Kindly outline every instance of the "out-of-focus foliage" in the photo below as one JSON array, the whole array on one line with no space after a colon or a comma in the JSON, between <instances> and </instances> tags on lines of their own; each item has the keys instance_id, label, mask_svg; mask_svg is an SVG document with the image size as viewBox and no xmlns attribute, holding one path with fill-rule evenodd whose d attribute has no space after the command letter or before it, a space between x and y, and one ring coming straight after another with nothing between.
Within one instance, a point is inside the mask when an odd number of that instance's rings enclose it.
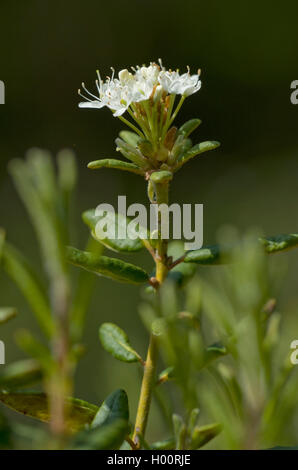
<instances>
[{"instance_id":1,"label":"out-of-focus foliage","mask_svg":"<svg viewBox=\"0 0 298 470\"><path fill-rule=\"evenodd\" d=\"M180 399L166 384L160 386L156 397L166 419L179 407L182 411L179 427L175 418L174 430L178 427L181 440L186 439L187 420L191 419L193 409L200 408L203 421L216 420L221 430L213 446L217 448L240 449L266 448L297 443L297 433L295 429L295 418L298 410L295 392L298 382L297 372L290 361L290 350L280 350L280 337L282 325L282 314L275 310L276 302L271 299L274 284L267 259L262 248L256 242L256 234L251 234L237 241L231 253L231 264L221 267L209 277L209 282L195 276L186 286L185 295L177 294L173 281L164 285L161 294L161 310L150 296L140 307L140 314L146 326L150 328L157 322L164 324L160 338L164 366L174 368L169 379L180 391Z\"/></svg>"},{"instance_id":2,"label":"out-of-focus foliage","mask_svg":"<svg viewBox=\"0 0 298 470\"><path fill-rule=\"evenodd\" d=\"M272 298L274 291L267 254L296 246L296 235L265 238L254 234L222 243L220 248L185 253L181 242L170 243L168 252L171 262L182 259L170 272L167 280L155 295L152 286L146 288L140 310L141 317L146 327L153 332L162 354L153 388L153 394L165 423L167 439L154 442L140 441L143 449L198 449L206 445L225 448L264 448L298 443L294 420L297 413L295 395L297 377L289 360L289 351L279 350L279 339L282 316L275 310L276 303ZM1 235L1 266L16 284L29 304L44 334L42 341L28 330L17 331L16 342L31 359L6 365L0 373L0 402L19 413L50 424L51 439L46 430L37 434L33 426L26 427L1 418L0 426L1 448L40 448L57 446L57 403L62 406L64 447L79 449L122 449L134 447L129 419L128 396L123 390L115 390L100 406L71 397L75 367L83 352L81 340L94 277L90 271L121 281L136 283L149 282L149 276L143 269L119 259L102 256L102 242L97 240L88 241L87 252L65 247L71 240L69 222L71 207L71 194L75 180L75 166L73 155L65 151L58 155L58 176L49 153L34 149L25 161L17 160L10 165L12 176L35 229L49 288L45 286L26 258ZM107 322L100 325L99 338L105 350L122 362L135 362L142 367L145 362L132 346L125 331L113 323ZM227 264L214 269L210 279L197 277L197 266L203 252L212 258L215 252L228 253ZM16 316L16 308L1 308L1 326ZM84 268L74 284L66 259ZM40 382L45 392L20 391ZM88 223L92 231L94 225L89 216Z\"/></svg>"}]
</instances>

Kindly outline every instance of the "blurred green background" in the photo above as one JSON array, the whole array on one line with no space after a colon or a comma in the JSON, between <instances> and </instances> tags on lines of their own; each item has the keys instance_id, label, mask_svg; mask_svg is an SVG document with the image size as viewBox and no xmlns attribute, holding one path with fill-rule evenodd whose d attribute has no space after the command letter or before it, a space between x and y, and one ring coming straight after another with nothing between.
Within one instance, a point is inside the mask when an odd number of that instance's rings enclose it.
<instances>
[{"instance_id":1,"label":"blurred green background","mask_svg":"<svg viewBox=\"0 0 298 470\"><path fill-rule=\"evenodd\" d=\"M267 235L297 231L298 171L298 108L290 103L290 83L298 77L297 53L298 49L297 19L298 5L296 0L287 0L283 2L220 0L165 1L138 0L106 2L90 0L84 2L48 0L1 0L0 77L6 84L6 104L0 107L0 225L6 228L8 239L15 244L38 265L38 255L32 229L7 174L7 163L11 158L23 156L28 148L37 147L50 149L54 153L65 146L76 151L80 169L79 186L76 194L74 243L82 248L88 233L80 218L81 212L102 202L116 203L118 195L127 195L128 203L146 201L144 181L134 175L106 170L92 172L85 167L89 160L116 155L114 140L123 125L106 110L79 110L77 91L82 79L90 89L94 86L95 70L99 68L103 76L110 74L110 65L118 69L162 58L166 67L184 69L188 64L194 72L201 67L203 85L200 92L187 100L178 118L178 124L192 117L199 117L203 123L196 135L198 140L215 139L222 143L221 148L194 161L183 169L172 185L172 201L204 204L204 243L214 243L218 228L226 224L235 225L242 230L252 226L259 227ZM139 299L138 288L114 283L106 280L98 280L89 314L85 337L88 350L78 369L76 396L97 403L116 387L127 389L133 414L140 385L135 365L120 364L101 349L98 339L98 325L104 321L113 321L125 328L137 348L144 354L147 346L147 335L136 312ZM279 273L285 273L281 286L278 306L288 319L284 334L285 342L298 338L297 299L298 252L293 251L288 254L277 256ZM16 288L0 273L0 305L16 305L20 314L15 321L1 329L1 338L6 344L7 363L22 356L13 344L13 333L17 327L29 326L35 331L36 325ZM159 424L153 417L149 428L158 432ZM149 259L138 258L148 266Z\"/></svg>"}]
</instances>

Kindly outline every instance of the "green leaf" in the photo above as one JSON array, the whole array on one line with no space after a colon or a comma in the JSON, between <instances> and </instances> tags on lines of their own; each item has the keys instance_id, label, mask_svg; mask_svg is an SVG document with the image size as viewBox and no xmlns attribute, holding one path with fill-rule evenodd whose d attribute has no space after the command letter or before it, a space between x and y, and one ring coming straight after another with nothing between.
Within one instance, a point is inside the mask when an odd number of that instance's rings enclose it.
<instances>
[{"instance_id":1,"label":"green leaf","mask_svg":"<svg viewBox=\"0 0 298 470\"><path fill-rule=\"evenodd\" d=\"M119 389L110 394L105 400L100 407L91 424L92 428L106 424L116 420L122 419L128 421L129 419L129 415L128 398L126 392L123 390Z\"/></svg>"},{"instance_id":2,"label":"green leaf","mask_svg":"<svg viewBox=\"0 0 298 470\"><path fill-rule=\"evenodd\" d=\"M184 259L184 263L194 263L206 265L213 264L221 264L223 261L222 257L222 253L218 245L213 245L211 246L207 246L200 249L187 252L187 253Z\"/></svg>"},{"instance_id":3,"label":"green leaf","mask_svg":"<svg viewBox=\"0 0 298 470\"><path fill-rule=\"evenodd\" d=\"M72 447L78 450L115 450L119 449L129 431L129 427L127 421L122 419L118 419L104 425L95 427L94 429L87 430L78 434L75 439Z\"/></svg>"},{"instance_id":4,"label":"green leaf","mask_svg":"<svg viewBox=\"0 0 298 470\"><path fill-rule=\"evenodd\" d=\"M17 315L17 311L15 308L11 307L1 307L0 310L0 325L5 323L9 321Z\"/></svg>"},{"instance_id":5,"label":"green leaf","mask_svg":"<svg viewBox=\"0 0 298 470\"><path fill-rule=\"evenodd\" d=\"M183 420L179 415L175 414L174 413L172 417L173 421L173 425L176 443L176 450L182 450L184 449L187 431L185 424Z\"/></svg>"},{"instance_id":6,"label":"green leaf","mask_svg":"<svg viewBox=\"0 0 298 470\"><path fill-rule=\"evenodd\" d=\"M140 136L133 132L125 130L124 130L120 132L119 135L126 143L134 147L136 147L140 138Z\"/></svg>"},{"instance_id":7,"label":"green leaf","mask_svg":"<svg viewBox=\"0 0 298 470\"><path fill-rule=\"evenodd\" d=\"M191 437L191 449L195 450L202 447L219 434L221 430L221 425L217 423L212 423L214 424L210 424L203 426L199 427L197 426L195 427Z\"/></svg>"},{"instance_id":8,"label":"green leaf","mask_svg":"<svg viewBox=\"0 0 298 470\"><path fill-rule=\"evenodd\" d=\"M203 122L199 119L191 119L185 123L179 128L178 133L179 135L183 135L184 138L186 138Z\"/></svg>"},{"instance_id":9,"label":"green leaf","mask_svg":"<svg viewBox=\"0 0 298 470\"><path fill-rule=\"evenodd\" d=\"M135 252L140 251L143 247L143 242L139 239L134 240L128 237L127 229L130 219L120 214L115 214L112 212L106 211L106 215L100 216L95 215L96 211L94 208L83 212L83 220L89 227L94 238L102 244L112 250L118 252ZM96 226L103 217L106 223L110 226L115 228L112 232L104 231L105 227ZM125 238L117 238L119 232L125 234Z\"/></svg>"},{"instance_id":10,"label":"green leaf","mask_svg":"<svg viewBox=\"0 0 298 470\"><path fill-rule=\"evenodd\" d=\"M142 174L144 173L137 165L119 160L115 159L103 159L99 160L93 161L88 164L88 168L93 170L96 169L104 168L109 168L132 172L133 173L138 174Z\"/></svg>"},{"instance_id":11,"label":"green leaf","mask_svg":"<svg viewBox=\"0 0 298 470\"><path fill-rule=\"evenodd\" d=\"M214 245L210 246L207 246L200 249L187 252L184 261L185 263L210 264L221 264L229 262L231 254L233 251L233 247L225 248L218 245ZM298 234L284 234L268 237L262 237L258 239L267 254L272 254L298 247Z\"/></svg>"},{"instance_id":12,"label":"green leaf","mask_svg":"<svg viewBox=\"0 0 298 470\"><path fill-rule=\"evenodd\" d=\"M183 261L173 268L169 273L169 278L176 282L180 287L184 285L187 281L193 277L196 271L196 266L192 264L188 264ZM172 257L174 261L184 255L184 246L183 242L179 241L174 241L169 244L168 255Z\"/></svg>"},{"instance_id":13,"label":"green leaf","mask_svg":"<svg viewBox=\"0 0 298 470\"><path fill-rule=\"evenodd\" d=\"M57 207L55 204L57 193L55 184L50 166L48 153L41 150L35 150L30 153L29 162L19 159L12 160L9 165L9 170L12 176L15 186L32 222L38 239L47 273L50 278L64 277L65 273L65 264L64 247L65 241L61 231L62 223L57 216Z\"/></svg>"},{"instance_id":14,"label":"green leaf","mask_svg":"<svg viewBox=\"0 0 298 470\"><path fill-rule=\"evenodd\" d=\"M116 150L121 152L122 155L136 165L142 168L147 168L148 166L148 162L144 157L140 151L136 148L128 144L119 138L117 138L115 142L117 146Z\"/></svg>"},{"instance_id":15,"label":"green leaf","mask_svg":"<svg viewBox=\"0 0 298 470\"><path fill-rule=\"evenodd\" d=\"M44 422L50 422L50 415L47 395L43 393L20 393L0 393L0 402L17 412ZM68 398L64 401L68 408L67 427L72 431L77 431L86 425L90 425L98 410L97 406L75 398Z\"/></svg>"},{"instance_id":16,"label":"green leaf","mask_svg":"<svg viewBox=\"0 0 298 470\"><path fill-rule=\"evenodd\" d=\"M178 162L181 157L192 148L192 143L191 139L187 138L185 138L180 133L177 138L168 158L169 163L173 166L174 162Z\"/></svg>"},{"instance_id":17,"label":"green leaf","mask_svg":"<svg viewBox=\"0 0 298 470\"><path fill-rule=\"evenodd\" d=\"M71 211L71 199L73 191L75 188L77 180L77 167L75 155L72 151L68 149L64 149L59 152L57 156L58 176L58 186L60 190L61 194L61 198L63 206L64 211L63 218L63 222L69 220L69 215ZM67 228L66 226L63 228Z\"/></svg>"},{"instance_id":18,"label":"green leaf","mask_svg":"<svg viewBox=\"0 0 298 470\"><path fill-rule=\"evenodd\" d=\"M155 152L152 144L149 140L145 139L140 139L137 146L140 151L142 155L150 159L150 158L154 158L154 156ZM160 149L160 153L162 152Z\"/></svg>"},{"instance_id":19,"label":"green leaf","mask_svg":"<svg viewBox=\"0 0 298 470\"><path fill-rule=\"evenodd\" d=\"M174 373L174 368L172 365L161 372L158 376L157 383L160 384L166 382L171 379L174 378L175 374Z\"/></svg>"},{"instance_id":20,"label":"green leaf","mask_svg":"<svg viewBox=\"0 0 298 470\"><path fill-rule=\"evenodd\" d=\"M66 253L67 260L71 263L77 266L99 275L122 282L137 284L141 284L147 282L149 278L148 274L141 268L118 259L98 255L88 252L82 251L72 247L68 247Z\"/></svg>"},{"instance_id":21,"label":"green leaf","mask_svg":"<svg viewBox=\"0 0 298 470\"><path fill-rule=\"evenodd\" d=\"M274 447L267 450L288 450L286 451L293 450L298 450L298 446L289 447L285 446L278 446Z\"/></svg>"},{"instance_id":22,"label":"green leaf","mask_svg":"<svg viewBox=\"0 0 298 470\"><path fill-rule=\"evenodd\" d=\"M155 450L174 450L175 448L175 440L172 438L162 441L158 441L154 443L151 444L150 449Z\"/></svg>"},{"instance_id":23,"label":"green leaf","mask_svg":"<svg viewBox=\"0 0 298 470\"><path fill-rule=\"evenodd\" d=\"M178 169L188 161L192 158L202 153L215 149L220 146L220 143L216 141L205 141L207 142L202 142L196 145L186 152L177 163L177 169Z\"/></svg>"},{"instance_id":24,"label":"green leaf","mask_svg":"<svg viewBox=\"0 0 298 470\"><path fill-rule=\"evenodd\" d=\"M31 385L37 382L42 378L42 374L40 364L34 360L30 359L28 360L22 360L11 364L4 367L0 369L0 388L13 389Z\"/></svg>"},{"instance_id":25,"label":"green leaf","mask_svg":"<svg viewBox=\"0 0 298 470\"><path fill-rule=\"evenodd\" d=\"M99 409L91 423L91 429L85 431L76 436L74 446L77 449L87 449L106 450L118 449L121 445L125 437L129 430L128 425L129 416L128 399L124 390L117 390L108 396Z\"/></svg>"},{"instance_id":26,"label":"green leaf","mask_svg":"<svg viewBox=\"0 0 298 470\"><path fill-rule=\"evenodd\" d=\"M164 183L171 181L173 177L173 174L169 171L161 170L163 171L156 171L151 174L150 179L155 183L161 184Z\"/></svg>"},{"instance_id":27,"label":"green leaf","mask_svg":"<svg viewBox=\"0 0 298 470\"><path fill-rule=\"evenodd\" d=\"M69 149L64 149L59 152L57 156L58 174L58 183L61 190L64 195L68 198L70 193L74 190L77 180L77 169L76 158L73 152Z\"/></svg>"},{"instance_id":28,"label":"green leaf","mask_svg":"<svg viewBox=\"0 0 298 470\"><path fill-rule=\"evenodd\" d=\"M289 249L294 248L298 246L298 234L284 234L280 235L263 238L259 238L259 240L264 247L267 254L275 253L281 251L285 251Z\"/></svg>"},{"instance_id":29,"label":"green leaf","mask_svg":"<svg viewBox=\"0 0 298 470\"><path fill-rule=\"evenodd\" d=\"M57 193L55 177L55 172L53 162L50 153L47 151L34 148L28 151L26 156L27 158L27 164L26 164L33 182L42 200L47 204L52 205L56 200ZM16 160L14 164L16 167Z\"/></svg>"},{"instance_id":30,"label":"green leaf","mask_svg":"<svg viewBox=\"0 0 298 470\"><path fill-rule=\"evenodd\" d=\"M115 358L124 362L133 362L142 361L142 360L138 353L131 347L127 334L120 328L116 325L112 323L105 323L100 326L99 331L99 336L101 343L105 350L109 352Z\"/></svg>"},{"instance_id":31,"label":"green leaf","mask_svg":"<svg viewBox=\"0 0 298 470\"><path fill-rule=\"evenodd\" d=\"M220 343L214 343L206 348L204 356L204 366L208 365L212 362L221 357L227 354L228 352L225 346L224 346Z\"/></svg>"},{"instance_id":32,"label":"green leaf","mask_svg":"<svg viewBox=\"0 0 298 470\"><path fill-rule=\"evenodd\" d=\"M199 417L200 413L200 409L198 408L193 408L190 414L188 422L188 434L192 434L194 429L197 424Z\"/></svg>"},{"instance_id":33,"label":"green leaf","mask_svg":"<svg viewBox=\"0 0 298 470\"><path fill-rule=\"evenodd\" d=\"M22 254L13 247L7 243L5 243L2 256L2 265L5 271L20 289L33 311L40 326L48 338L54 333L54 326L50 307L45 288L42 285L38 277Z\"/></svg>"}]
</instances>

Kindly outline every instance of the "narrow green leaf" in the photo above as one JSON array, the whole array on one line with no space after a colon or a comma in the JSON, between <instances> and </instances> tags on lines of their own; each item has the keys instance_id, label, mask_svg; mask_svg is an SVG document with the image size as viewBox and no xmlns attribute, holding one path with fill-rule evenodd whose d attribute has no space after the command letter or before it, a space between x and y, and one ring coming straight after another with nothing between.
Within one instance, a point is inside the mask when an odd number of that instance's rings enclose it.
<instances>
[{"instance_id":1,"label":"narrow green leaf","mask_svg":"<svg viewBox=\"0 0 298 470\"><path fill-rule=\"evenodd\" d=\"M57 155L58 173L58 184L63 193L68 196L72 192L75 187L77 179L77 168L76 159L75 155L71 149L65 149L60 151Z\"/></svg>"},{"instance_id":2,"label":"narrow green leaf","mask_svg":"<svg viewBox=\"0 0 298 470\"><path fill-rule=\"evenodd\" d=\"M112 250L118 252L133 252L140 251L143 247L143 242L139 239L131 239L128 235L128 226L130 219L120 214L116 214L106 211L105 216L99 216L95 215L96 211L95 209L91 209L84 212L82 216L85 223L91 229L91 233L94 238L102 244ZM104 217L105 226L103 228L97 223ZM121 237L122 231L125 238L118 238L119 233ZM104 231L107 227L111 227L113 229Z\"/></svg>"},{"instance_id":3,"label":"narrow green leaf","mask_svg":"<svg viewBox=\"0 0 298 470\"><path fill-rule=\"evenodd\" d=\"M212 423L214 424L210 424L200 427L196 426L191 437L191 449L195 450L202 447L219 434L221 430L221 425L217 423Z\"/></svg>"},{"instance_id":4,"label":"narrow green leaf","mask_svg":"<svg viewBox=\"0 0 298 470\"><path fill-rule=\"evenodd\" d=\"M133 132L125 130L124 130L120 132L119 135L126 143L134 147L136 147L140 138L140 136Z\"/></svg>"},{"instance_id":5,"label":"narrow green leaf","mask_svg":"<svg viewBox=\"0 0 298 470\"><path fill-rule=\"evenodd\" d=\"M176 442L176 450L183 450L185 446L185 442L187 430L185 424L180 416L174 413L172 417L173 421L173 425Z\"/></svg>"},{"instance_id":6,"label":"narrow green leaf","mask_svg":"<svg viewBox=\"0 0 298 470\"><path fill-rule=\"evenodd\" d=\"M112 323L105 323L100 326L99 331L99 336L101 343L105 350L109 352L115 358L124 362L133 362L142 361L142 360L138 353L131 347L127 334L120 328L116 325Z\"/></svg>"},{"instance_id":7,"label":"narrow green leaf","mask_svg":"<svg viewBox=\"0 0 298 470\"><path fill-rule=\"evenodd\" d=\"M285 451L295 450L297 451L298 450L298 446L289 447L285 446L278 446L274 447L267 450L287 450Z\"/></svg>"},{"instance_id":8,"label":"narrow green leaf","mask_svg":"<svg viewBox=\"0 0 298 470\"><path fill-rule=\"evenodd\" d=\"M0 325L5 323L9 321L17 315L17 311L15 308L11 307L1 307L0 310Z\"/></svg>"},{"instance_id":9,"label":"narrow green leaf","mask_svg":"<svg viewBox=\"0 0 298 470\"><path fill-rule=\"evenodd\" d=\"M281 251L285 251L289 249L294 248L298 246L298 234L284 234L280 235L263 238L259 238L259 241L264 245L265 249L265 250L268 254L275 253Z\"/></svg>"},{"instance_id":10,"label":"narrow green leaf","mask_svg":"<svg viewBox=\"0 0 298 470\"><path fill-rule=\"evenodd\" d=\"M128 144L119 138L117 138L115 142L117 146L116 150L121 152L122 155L129 160L138 166L142 168L146 168L148 167L148 163L147 161L138 149Z\"/></svg>"},{"instance_id":11,"label":"narrow green leaf","mask_svg":"<svg viewBox=\"0 0 298 470\"><path fill-rule=\"evenodd\" d=\"M106 424L116 420L122 419L128 421L129 419L129 415L128 398L126 392L123 390L119 389L110 394L105 400L100 407L91 424L92 428Z\"/></svg>"},{"instance_id":12,"label":"narrow green leaf","mask_svg":"<svg viewBox=\"0 0 298 470\"><path fill-rule=\"evenodd\" d=\"M166 382L170 379L171 379L175 376L174 372L174 368L172 365L164 370L158 375L157 384L160 384Z\"/></svg>"},{"instance_id":13,"label":"narrow green leaf","mask_svg":"<svg viewBox=\"0 0 298 470\"><path fill-rule=\"evenodd\" d=\"M150 158L154 158L155 152L152 144L149 140L145 139L140 139L137 146L140 151L142 155L150 159ZM162 152L161 148L159 153L163 153Z\"/></svg>"},{"instance_id":14,"label":"narrow green leaf","mask_svg":"<svg viewBox=\"0 0 298 470\"><path fill-rule=\"evenodd\" d=\"M207 347L205 351L204 358L204 366L206 366L220 357L221 357L227 354L228 352L225 346L224 346L220 343L214 343L214 344Z\"/></svg>"},{"instance_id":15,"label":"narrow green leaf","mask_svg":"<svg viewBox=\"0 0 298 470\"><path fill-rule=\"evenodd\" d=\"M7 243L5 243L2 256L2 265L5 271L20 289L34 313L41 328L48 337L51 337L54 331L54 326L48 299L45 289L42 285L38 277L34 272L32 268L22 254L20 253L13 247Z\"/></svg>"},{"instance_id":16,"label":"narrow green leaf","mask_svg":"<svg viewBox=\"0 0 298 470\"><path fill-rule=\"evenodd\" d=\"M173 268L169 273L169 278L176 282L180 287L184 285L187 281L193 277L196 271L196 266L193 264L182 262ZM174 261L178 259L184 255L184 246L183 242L179 241L174 241L169 244L168 254L172 257Z\"/></svg>"},{"instance_id":17,"label":"narrow green leaf","mask_svg":"<svg viewBox=\"0 0 298 470\"><path fill-rule=\"evenodd\" d=\"M54 167L50 153L48 151L42 150L35 148L33 148L28 151L26 156L27 162L27 166L35 186L37 189L40 196L43 201L52 206L56 201L57 193L55 177L55 172Z\"/></svg>"},{"instance_id":18,"label":"narrow green leaf","mask_svg":"<svg viewBox=\"0 0 298 470\"><path fill-rule=\"evenodd\" d=\"M230 257L233 250L233 247L225 248L221 247L217 244L212 246L207 246L200 249L187 252L184 261L185 263L210 264L222 264L230 261ZM268 237L263 237L259 238L259 242L263 245L266 253L272 254L298 247L298 234L284 234Z\"/></svg>"},{"instance_id":19,"label":"narrow green leaf","mask_svg":"<svg viewBox=\"0 0 298 470\"><path fill-rule=\"evenodd\" d=\"M216 141L207 141L198 144L193 147L185 153L184 153L182 157L177 163L177 169L178 169L188 161L192 158L202 153L215 149L220 146L220 143Z\"/></svg>"},{"instance_id":20,"label":"narrow green leaf","mask_svg":"<svg viewBox=\"0 0 298 470\"><path fill-rule=\"evenodd\" d=\"M50 415L47 395L43 393L25 393L17 392L15 393L0 393L0 402L17 412L44 422L50 422ZM68 409L67 426L71 431L76 431L89 424L90 425L98 410L97 406L75 398L67 398L65 402Z\"/></svg>"},{"instance_id":21,"label":"narrow green leaf","mask_svg":"<svg viewBox=\"0 0 298 470\"><path fill-rule=\"evenodd\" d=\"M101 426L96 427L92 429L79 433L76 437L73 444L72 448L79 450L116 450L120 448L125 438L129 431L128 421L122 419L118 419Z\"/></svg>"},{"instance_id":22,"label":"narrow green leaf","mask_svg":"<svg viewBox=\"0 0 298 470\"><path fill-rule=\"evenodd\" d=\"M120 282L124 282L136 284L141 284L147 282L149 278L148 274L141 268L121 260L104 256L100 256L89 252L85 252L69 246L66 253L67 259L70 263L94 273Z\"/></svg>"},{"instance_id":23,"label":"narrow green leaf","mask_svg":"<svg viewBox=\"0 0 298 470\"><path fill-rule=\"evenodd\" d=\"M65 271L64 242L61 231L61 222L58 220L52 198L56 197L56 193L51 195L50 192L53 190L51 181L52 177L48 178L47 182L41 179L46 172L45 167L39 172L37 176L34 172L31 164L20 159L15 159L10 162L9 167L15 186L32 222L40 245L46 270L50 278L64 277ZM40 151L40 159L43 159L44 153ZM46 188L42 187L44 183Z\"/></svg>"},{"instance_id":24,"label":"narrow green leaf","mask_svg":"<svg viewBox=\"0 0 298 470\"><path fill-rule=\"evenodd\" d=\"M155 183L160 183L158 184L166 183L172 180L173 176L173 175L170 171L166 171L164 170L162 171L156 171L151 174L150 179Z\"/></svg>"},{"instance_id":25,"label":"narrow green leaf","mask_svg":"<svg viewBox=\"0 0 298 470\"><path fill-rule=\"evenodd\" d=\"M22 360L11 364L4 367L0 369L0 388L13 389L31 385L37 382L42 378L42 374L40 364L34 360L30 359L28 360Z\"/></svg>"},{"instance_id":26,"label":"narrow green leaf","mask_svg":"<svg viewBox=\"0 0 298 470\"><path fill-rule=\"evenodd\" d=\"M187 252L187 253L184 259L184 263L194 263L206 265L213 264L222 264L223 260L222 258L222 254L218 245L213 245L211 246L207 246L200 249Z\"/></svg>"},{"instance_id":27,"label":"narrow green leaf","mask_svg":"<svg viewBox=\"0 0 298 470\"><path fill-rule=\"evenodd\" d=\"M193 408L191 412L189 417L187 430L190 435L192 434L194 429L197 425L200 413L200 409L198 408Z\"/></svg>"},{"instance_id":28,"label":"narrow green leaf","mask_svg":"<svg viewBox=\"0 0 298 470\"><path fill-rule=\"evenodd\" d=\"M162 441L158 441L152 444L151 444L150 448L153 450L174 450L175 448L175 440L172 438Z\"/></svg>"},{"instance_id":29,"label":"narrow green leaf","mask_svg":"<svg viewBox=\"0 0 298 470\"><path fill-rule=\"evenodd\" d=\"M199 119L191 119L185 123L179 128L178 133L180 135L184 135L182 136L186 138L203 122Z\"/></svg>"},{"instance_id":30,"label":"narrow green leaf","mask_svg":"<svg viewBox=\"0 0 298 470\"><path fill-rule=\"evenodd\" d=\"M62 223L65 231L67 228L67 223L71 209L71 199L73 191L75 188L77 180L77 167L75 155L72 151L68 149L64 149L59 152L57 156L58 174L58 187L61 193L61 198L64 211Z\"/></svg>"},{"instance_id":31,"label":"narrow green leaf","mask_svg":"<svg viewBox=\"0 0 298 470\"><path fill-rule=\"evenodd\" d=\"M170 153L168 160L172 166L174 162L178 162L181 157L192 148L192 143L191 139L187 138L184 138L182 134L179 134L177 138L173 147Z\"/></svg>"},{"instance_id":32,"label":"narrow green leaf","mask_svg":"<svg viewBox=\"0 0 298 470\"><path fill-rule=\"evenodd\" d=\"M120 160L114 159L103 159L99 160L93 161L88 164L88 168L94 170L94 169L109 168L127 171L137 174L144 174L143 170L142 170L136 165L132 163L126 162Z\"/></svg>"}]
</instances>

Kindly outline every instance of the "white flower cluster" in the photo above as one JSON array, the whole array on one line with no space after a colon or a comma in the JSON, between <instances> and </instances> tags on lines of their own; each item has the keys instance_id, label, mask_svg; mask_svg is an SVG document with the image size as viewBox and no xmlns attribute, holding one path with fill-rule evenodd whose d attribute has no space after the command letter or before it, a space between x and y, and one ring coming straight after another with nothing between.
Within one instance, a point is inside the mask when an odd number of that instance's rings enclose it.
<instances>
[{"instance_id":1,"label":"white flower cluster","mask_svg":"<svg viewBox=\"0 0 298 470\"><path fill-rule=\"evenodd\" d=\"M179 94L185 97L197 92L201 86L201 82L199 78L199 72L194 75L190 75L190 71L181 75L176 71L167 71L162 65L160 60L160 65L152 63L147 67L143 66L132 69L134 73L130 72L126 69L119 71L118 78L114 78L114 70L112 77L103 81L98 72L98 79L96 83L99 96L94 95L88 91L83 82L82 87L88 96L82 95L79 89L79 94L88 101L78 104L82 108L101 108L106 106L113 111L114 116L120 116L128 109L131 104L147 100L154 94L154 99L161 96L163 92L170 94Z\"/></svg>"}]
</instances>

